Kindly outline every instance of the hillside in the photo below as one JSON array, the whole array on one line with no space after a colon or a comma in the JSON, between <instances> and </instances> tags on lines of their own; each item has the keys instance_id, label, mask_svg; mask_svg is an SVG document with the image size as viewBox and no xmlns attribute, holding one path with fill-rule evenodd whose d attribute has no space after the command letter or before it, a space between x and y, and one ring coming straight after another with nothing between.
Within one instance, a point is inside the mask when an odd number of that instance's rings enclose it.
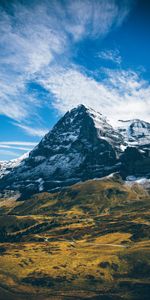
<instances>
[{"instance_id":1,"label":"hillside","mask_svg":"<svg viewBox=\"0 0 150 300\"><path fill-rule=\"evenodd\" d=\"M0 265L0 288L2 299L44 299L95 299L114 300L125 299L144 300L149 299L150 259L149 221L150 197L149 193L136 184L126 186L119 176L115 175L98 180L91 180L68 187L57 193L44 193L36 194L29 199L17 201L13 198L0 200L0 223L1 227L0 238L0 252L1 256Z\"/></svg>"}]
</instances>

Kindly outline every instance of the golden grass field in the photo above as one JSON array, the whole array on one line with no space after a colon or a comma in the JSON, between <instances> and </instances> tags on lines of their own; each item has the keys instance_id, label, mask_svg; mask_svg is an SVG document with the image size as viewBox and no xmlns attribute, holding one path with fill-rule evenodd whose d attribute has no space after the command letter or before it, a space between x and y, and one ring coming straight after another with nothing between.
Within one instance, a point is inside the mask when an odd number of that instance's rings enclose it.
<instances>
[{"instance_id":1,"label":"golden grass field","mask_svg":"<svg viewBox=\"0 0 150 300\"><path fill-rule=\"evenodd\" d=\"M13 300L32 299L43 300L54 299L58 300L73 299L86 299L117 300L121 299L148 300L150 293L150 234L149 230L150 212L150 194L137 185L131 187L124 184L119 177L89 181L69 187L62 191L54 194L43 193L35 195L24 201L17 201L13 199L1 199L0 204L0 299Z\"/></svg>"}]
</instances>

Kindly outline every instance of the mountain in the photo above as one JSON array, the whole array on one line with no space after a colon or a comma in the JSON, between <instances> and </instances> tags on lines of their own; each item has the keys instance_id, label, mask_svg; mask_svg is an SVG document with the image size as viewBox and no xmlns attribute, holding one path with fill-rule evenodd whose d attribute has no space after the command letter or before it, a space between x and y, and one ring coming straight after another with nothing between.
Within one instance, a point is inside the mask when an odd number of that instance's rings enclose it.
<instances>
[{"instance_id":1,"label":"mountain","mask_svg":"<svg viewBox=\"0 0 150 300\"><path fill-rule=\"evenodd\" d=\"M128 121L119 120L120 126L119 125L118 130L124 137L125 141L128 145L129 146L143 147L147 148L146 147L150 148L150 123L137 119L133 119L135 120L126 120Z\"/></svg>"},{"instance_id":2,"label":"mountain","mask_svg":"<svg viewBox=\"0 0 150 300\"><path fill-rule=\"evenodd\" d=\"M91 178L104 176L118 170L118 158L122 152L121 147L123 144L123 139L121 134L113 128L101 114L80 104L80 106L66 113L58 122L54 127L29 154L29 157L22 161L19 166L11 170L11 172L3 177L0 183L0 187L3 189L14 190L36 192L44 190L51 190L60 186L68 185L77 182Z\"/></svg>"},{"instance_id":3,"label":"mountain","mask_svg":"<svg viewBox=\"0 0 150 300\"><path fill-rule=\"evenodd\" d=\"M29 156L29 153L26 153L20 157L19 158L8 161L0 161L0 178L1 178L6 175L10 173L13 169L21 164L21 162Z\"/></svg>"},{"instance_id":4,"label":"mountain","mask_svg":"<svg viewBox=\"0 0 150 300\"><path fill-rule=\"evenodd\" d=\"M36 300L47 299L110 300L148 300L150 292L150 263L149 259L150 237L149 225L150 197L150 180L136 178L141 177L150 178L150 158L148 153L149 141L145 136L146 142L142 143L143 137L138 135L134 125L134 134L129 129L133 121L125 124L125 131L121 132L120 129L114 129L101 114L82 105L67 113L26 157L8 162L1 163L1 174L0 187L1 191L0 210L0 299L23 300L27 299ZM130 143L127 132L133 135L138 144Z\"/></svg>"},{"instance_id":5,"label":"mountain","mask_svg":"<svg viewBox=\"0 0 150 300\"><path fill-rule=\"evenodd\" d=\"M133 119L135 120L120 121L122 120L119 121L121 125L118 127L118 131L121 133L124 138L124 141L127 147L126 148L121 158L122 165L121 170L122 177L125 178L129 175L133 175L137 177L146 177L150 178L150 123L137 119Z\"/></svg>"},{"instance_id":6,"label":"mountain","mask_svg":"<svg viewBox=\"0 0 150 300\"><path fill-rule=\"evenodd\" d=\"M150 124L140 120L126 121L121 121L122 126L115 130L108 122L102 114L84 106L80 105L66 113L53 128L29 154L27 158L19 161L18 166L11 163L2 166L1 171L0 190L18 191L23 194L34 193L45 191L53 191L59 188L90 179L103 177L114 172L120 172L124 178L129 175L146 176L149 172L149 168ZM142 169L143 161L147 165Z\"/></svg>"}]
</instances>

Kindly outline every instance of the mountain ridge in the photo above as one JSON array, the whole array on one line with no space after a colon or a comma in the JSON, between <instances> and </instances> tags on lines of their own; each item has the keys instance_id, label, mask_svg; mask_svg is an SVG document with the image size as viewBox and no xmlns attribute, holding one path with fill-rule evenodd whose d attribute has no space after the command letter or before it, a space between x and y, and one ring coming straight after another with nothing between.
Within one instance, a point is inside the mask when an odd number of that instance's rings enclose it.
<instances>
[{"instance_id":1,"label":"mountain ridge","mask_svg":"<svg viewBox=\"0 0 150 300\"><path fill-rule=\"evenodd\" d=\"M143 121L139 121L130 122L129 128L132 124L132 130L123 127L119 129L115 129L108 123L106 118L100 113L81 104L66 113L46 135L42 139L38 145L32 150L26 158L20 161L19 165L14 168L9 166L9 172L3 172L3 177L1 174L0 186L1 190L18 190L24 193L24 190L34 193L43 191L49 191L79 182L94 178L100 178L108 175L114 172L120 172L124 178L129 175L136 175L134 169L138 160L141 165L146 158L149 164L150 134L150 124ZM143 171L137 170L137 176L143 175ZM127 134L129 130L133 141L130 141ZM147 143L145 143L146 133L148 134ZM140 136L137 134L140 130ZM144 173L146 177L148 172Z\"/></svg>"},{"instance_id":2,"label":"mountain ridge","mask_svg":"<svg viewBox=\"0 0 150 300\"><path fill-rule=\"evenodd\" d=\"M120 120L118 121L122 123L122 126L118 126L118 129L120 133L124 136L125 140L128 144L128 145L142 146L149 144L150 144L150 123L144 121L139 119L134 119L132 120ZM128 124L127 125L127 126L124 125Z\"/></svg>"}]
</instances>

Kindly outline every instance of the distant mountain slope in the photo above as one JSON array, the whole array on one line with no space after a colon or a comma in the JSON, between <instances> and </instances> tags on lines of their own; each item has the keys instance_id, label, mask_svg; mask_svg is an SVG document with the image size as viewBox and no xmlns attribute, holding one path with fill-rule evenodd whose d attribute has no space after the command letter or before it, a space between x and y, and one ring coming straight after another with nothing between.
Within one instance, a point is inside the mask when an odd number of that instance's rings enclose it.
<instances>
[{"instance_id":1,"label":"distant mountain slope","mask_svg":"<svg viewBox=\"0 0 150 300\"><path fill-rule=\"evenodd\" d=\"M137 119L133 119L135 120L121 121L120 120L121 125L118 129L119 132L123 135L125 144L127 145L127 147L124 152L121 158L122 163L121 172L124 178L129 175L133 175L137 177L146 177L150 178L150 123Z\"/></svg>"},{"instance_id":2,"label":"distant mountain slope","mask_svg":"<svg viewBox=\"0 0 150 300\"><path fill-rule=\"evenodd\" d=\"M97 180L91 180L68 187L57 193L39 193L23 201L16 201L12 199L1 199L0 204L0 299L21 300L25 299L38 300L49 299L64 300L68 299L93 300L118 300L122 299L131 300L149 300L150 283L150 261L149 257L150 241L149 219L150 215L150 195L138 184L126 185L117 175ZM9 299L6 294L10 293Z\"/></svg>"},{"instance_id":3,"label":"distant mountain slope","mask_svg":"<svg viewBox=\"0 0 150 300\"><path fill-rule=\"evenodd\" d=\"M0 178L1 178L6 175L10 173L14 168L19 166L23 160L25 160L29 155L29 153L25 153L25 154L21 156L18 158L8 161L0 161Z\"/></svg>"},{"instance_id":4,"label":"distant mountain slope","mask_svg":"<svg viewBox=\"0 0 150 300\"><path fill-rule=\"evenodd\" d=\"M145 146L150 145L150 123L137 119L133 119L135 120L129 120L125 121L119 120L120 124L120 125L118 128L119 132L123 135L128 145L133 146Z\"/></svg>"}]
</instances>

